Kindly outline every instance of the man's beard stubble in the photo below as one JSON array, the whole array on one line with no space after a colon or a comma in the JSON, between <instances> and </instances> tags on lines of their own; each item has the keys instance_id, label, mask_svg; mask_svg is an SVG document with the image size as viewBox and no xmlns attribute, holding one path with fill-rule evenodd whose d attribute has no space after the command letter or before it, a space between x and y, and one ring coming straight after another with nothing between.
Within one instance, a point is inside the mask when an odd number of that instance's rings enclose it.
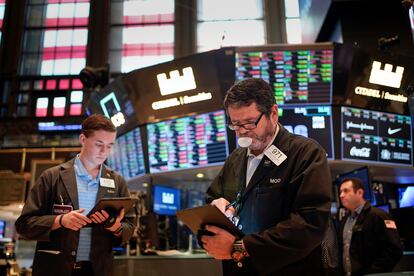
<instances>
[{"instance_id":1,"label":"man's beard stubble","mask_svg":"<svg viewBox=\"0 0 414 276\"><path fill-rule=\"evenodd\" d=\"M276 127L273 127L275 128L269 126L269 127L266 128L266 131L264 135L260 136L256 135L253 131L253 135L243 135L246 137L251 137L253 140L252 144L249 147L249 149L255 151L260 150L264 150L265 147L269 144L270 140L273 136L276 129Z\"/></svg>"}]
</instances>

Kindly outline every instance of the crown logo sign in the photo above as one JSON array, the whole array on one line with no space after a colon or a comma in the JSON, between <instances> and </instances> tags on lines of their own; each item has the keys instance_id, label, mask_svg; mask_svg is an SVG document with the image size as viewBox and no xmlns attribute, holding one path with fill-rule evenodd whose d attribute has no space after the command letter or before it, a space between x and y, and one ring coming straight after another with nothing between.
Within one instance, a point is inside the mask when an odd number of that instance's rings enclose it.
<instances>
[{"instance_id":1,"label":"crown logo sign","mask_svg":"<svg viewBox=\"0 0 414 276\"><path fill-rule=\"evenodd\" d=\"M174 194L172 193L163 192L162 195L162 203L171 204L175 203L174 202Z\"/></svg>"},{"instance_id":2,"label":"crown logo sign","mask_svg":"<svg viewBox=\"0 0 414 276\"><path fill-rule=\"evenodd\" d=\"M194 89L196 88L196 84L193 72L192 67L186 67L182 69L183 73L181 77L178 70L169 71L170 78L167 78L167 74L163 73L157 75L158 84L160 89L161 95L165 96L166 95L177 93L185 91Z\"/></svg>"},{"instance_id":3,"label":"crown logo sign","mask_svg":"<svg viewBox=\"0 0 414 276\"><path fill-rule=\"evenodd\" d=\"M381 62L375 61L373 61L372 67L369 80L370 83L397 88L400 88L404 70L404 67L400 66L396 66L396 68L395 72L392 71L393 67L392 63L391 65L386 63L383 70L381 70Z\"/></svg>"}]
</instances>

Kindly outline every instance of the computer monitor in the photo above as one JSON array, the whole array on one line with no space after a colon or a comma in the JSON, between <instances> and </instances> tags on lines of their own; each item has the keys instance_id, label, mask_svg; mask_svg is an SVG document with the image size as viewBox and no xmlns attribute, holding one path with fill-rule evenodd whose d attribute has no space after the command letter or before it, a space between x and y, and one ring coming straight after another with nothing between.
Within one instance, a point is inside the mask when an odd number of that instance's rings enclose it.
<instances>
[{"instance_id":1,"label":"computer monitor","mask_svg":"<svg viewBox=\"0 0 414 276\"><path fill-rule=\"evenodd\" d=\"M222 164L228 155L228 148L226 127L225 114L224 110L184 117L171 120L148 124L147 127L147 136L149 163L150 173L164 172L183 169Z\"/></svg>"},{"instance_id":2,"label":"computer monitor","mask_svg":"<svg viewBox=\"0 0 414 276\"><path fill-rule=\"evenodd\" d=\"M237 47L235 56L236 70L236 81L250 77L257 78L261 78L268 82L274 90L275 97L279 106L290 105L313 105L328 104L332 102L332 86L334 54L334 45L331 43L316 43L318 44L300 45L273 45L250 47Z\"/></svg>"},{"instance_id":3,"label":"computer monitor","mask_svg":"<svg viewBox=\"0 0 414 276\"><path fill-rule=\"evenodd\" d=\"M90 94L86 112L89 115L94 113L103 114L111 120L117 128L118 134L119 135L131 130L138 125L137 115L134 108L133 101L129 94L129 90L127 87L123 76L120 76L99 91L94 91Z\"/></svg>"},{"instance_id":4,"label":"computer monitor","mask_svg":"<svg viewBox=\"0 0 414 276\"><path fill-rule=\"evenodd\" d=\"M175 215L176 211L180 210L181 204L181 190L177 188L164 186L154 185L153 188L153 211L159 215Z\"/></svg>"},{"instance_id":5,"label":"computer monitor","mask_svg":"<svg viewBox=\"0 0 414 276\"><path fill-rule=\"evenodd\" d=\"M6 225L6 221L4 220L0 220L0 239L4 238L5 237Z\"/></svg>"},{"instance_id":6,"label":"computer monitor","mask_svg":"<svg viewBox=\"0 0 414 276\"><path fill-rule=\"evenodd\" d=\"M381 112L345 106L341 106L341 139L342 159L347 160L360 160L366 162L378 162L411 166L413 161L412 152L412 139L411 120L410 116Z\"/></svg>"},{"instance_id":7,"label":"computer monitor","mask_svg":"<svg viewBox=\"0 0 414 276\"><path fill-rule=\"evenodd\" d=\"M414 185L410 186L406 185L407 186L402 186L398 185L399 186L396 186L397 206L398 208L413 207L414 207Z\"/></svg>"},{"instance_id":8,"label":"computer monitor","mask_svg":"<svg viewBox=\"0 0 414 276\"><path fill-rule=\"evenodd\" d=\"M368 167L365 166L339 175L337 177L337 184L339 189L343 180L347 178L358 178L362 181L365 190L364 197L366 200L371 201L372 198L371 193L372 195L371 186L371 180Z\"/></svg>"},{"instance_id":9,"label":"computer monitor","mask_svg":"<svg viewBox=\"0 0 414 276\"><path fill-rule=\"evenodd\" d=\"M117 138L110 154L108 157L107 162L110 167L121 174L126 180L129 180L142 175L146 173L143 149L142 145L141 132L139 127L138 127L118 137Z\"/></svg>"},{"instance_id":10,"label":"computer monitor","mask_svg":"<svg viewBox=\"0 0 414 276\"><path fill-rule=\"evenodd\" d=\"M325 150L329 159L334 159L333 148L332 112L332 108L329 106L309 106L305 107L278 107L279 115L279 121L289 132L311 138L317 141Z\"/></svg>"}]
</instances>

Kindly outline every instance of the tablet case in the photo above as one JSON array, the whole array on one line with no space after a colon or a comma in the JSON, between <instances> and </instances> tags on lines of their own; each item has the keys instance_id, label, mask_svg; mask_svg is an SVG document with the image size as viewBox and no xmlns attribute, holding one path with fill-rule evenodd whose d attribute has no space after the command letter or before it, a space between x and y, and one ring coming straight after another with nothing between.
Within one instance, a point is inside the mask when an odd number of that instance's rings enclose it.
<instances>
[{"instance_id":1,"label":"tablet case","mask_svg":"<svg viewBox=\"0 0 414 276\"><path fill-rule=\"evenodd\" d=\"M177 211L176 215L181 221L191 229L194 234L197 234L199 231L204 229L206 225L213 225L223 229L227 231L232 234L238 238L242 238L244 236L243 232L236 227L216 206L212 205L203 205L203 206L185 209L183 210Z\"/></svg>"},{"instance_id":2,"label":"tablet case","mask_svg":"<svg viewBox=\"0 0 414 276\"><path fill-rule=\"evenodd\" d=\"M123 208L125 209L125 213L126 213L130 210L129 209L133 207L137 200L136 198L124 197L120 197L116 198L101 198L98 202L88 214L87 216L89 216L98 211L106 209L106 210L111 209L115 210L118 212Z\"/></svg>"}]
</instances>

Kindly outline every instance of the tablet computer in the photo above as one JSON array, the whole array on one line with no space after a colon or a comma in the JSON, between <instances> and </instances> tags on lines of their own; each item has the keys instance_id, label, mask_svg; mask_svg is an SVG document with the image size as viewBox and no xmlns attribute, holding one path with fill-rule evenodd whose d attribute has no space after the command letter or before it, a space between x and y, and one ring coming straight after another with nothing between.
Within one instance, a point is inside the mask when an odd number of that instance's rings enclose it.
<instances>
[{"instance_id":1,"label":"tablet computer","mask_svg":"<svg viewBox=\"0 0 414 276\"><path fill-rule=\"evenodd\" d=\"M216 206L212 205L203 205L203 206L185 209L176 212L177 217L186 225L191 229L193 233L197 234L199 230L203 230L206 225L213 225L223 229L227 231L240 239L244 236L243 232L236 227Z\"/></svg>"},{"instance_id":2,"label":"tablet computer","mask_svg":"<svg viewBox=\"0 0 414 276\"><path fill-rule=\"evenodd\" d=\"M98 202L88 214L87 216L89 216L98 211L106 209L106 210L111 209L113 209L119 212L122 208L124 208L126 213L133 207L137 200L136 198L124 197L118 197L116 198L101 198Z\"/></svg>"}]
</instances>

